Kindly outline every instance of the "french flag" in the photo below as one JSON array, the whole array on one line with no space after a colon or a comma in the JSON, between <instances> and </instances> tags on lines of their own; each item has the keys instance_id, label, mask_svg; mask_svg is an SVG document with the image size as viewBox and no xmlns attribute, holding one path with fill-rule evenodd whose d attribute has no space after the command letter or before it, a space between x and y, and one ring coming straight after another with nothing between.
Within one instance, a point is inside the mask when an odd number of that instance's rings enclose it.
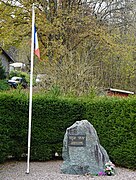
<instances>
[{"instance_id":1,"label":"french flag","mask_svg":"<svg viewBox=\"0 0 136 180\"><path fill-rule=\"evenodd\" d=\"M38 40L36 28L35 24L34 27L34 52L36 56L40 59L40 53L39 49Z\"/></svg>"}]
</instances>

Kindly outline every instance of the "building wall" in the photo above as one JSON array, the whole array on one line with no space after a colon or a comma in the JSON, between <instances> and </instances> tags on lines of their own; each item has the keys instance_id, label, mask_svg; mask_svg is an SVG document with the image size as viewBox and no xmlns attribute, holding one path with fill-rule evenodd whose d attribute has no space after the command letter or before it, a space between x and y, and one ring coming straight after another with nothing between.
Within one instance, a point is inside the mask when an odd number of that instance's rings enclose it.
<instances>
[{"instance_id":1,"label":"building wall","mask_svg":"<svg viewBox=\"0 0 136 180\"><path fill-rule=\"evenodd\" d=\"M108 91L107 94L109 96L113 96L124 97L128 97L129 94L125 93L117 92Z\"/></svg>"},{"instance_id":2,"label":"building wall","mask_svg":"<svg viewBox=\"0 0 136 180\"><path fill-rule=\"evenodd\" d=\"M9 73L9 63L8 59L3 55L5 54L1 54L0 57L0 59L5 70L6 74Z\"/></svg>"}]
</instances>

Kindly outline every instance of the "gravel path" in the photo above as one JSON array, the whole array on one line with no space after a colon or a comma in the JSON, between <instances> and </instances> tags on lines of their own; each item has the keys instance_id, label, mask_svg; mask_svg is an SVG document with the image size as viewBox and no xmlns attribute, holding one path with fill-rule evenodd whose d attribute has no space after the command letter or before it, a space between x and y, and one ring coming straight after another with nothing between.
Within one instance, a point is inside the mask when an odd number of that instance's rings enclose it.
<instances>
[{"instance_id":1,"label":"gravel path","mask_svg":"<svg viewBox=\"0 0 136 180\"><path fill-rule=\"evenodd\" d=\"M136 180L136 171L128 170L130 169L120 168L116 168L116 175L114 176L96 176L90 177L92 176L73 175L69 175L63 174L60 172L60 168L62 164L62 161L60 160L56 160L58 161L39 162L30 162L30 173L28 174L25 173L26 169L26 162L16 162L18 161L8 162L0 165L0 180Z\"/></svg>"}]
</instances>

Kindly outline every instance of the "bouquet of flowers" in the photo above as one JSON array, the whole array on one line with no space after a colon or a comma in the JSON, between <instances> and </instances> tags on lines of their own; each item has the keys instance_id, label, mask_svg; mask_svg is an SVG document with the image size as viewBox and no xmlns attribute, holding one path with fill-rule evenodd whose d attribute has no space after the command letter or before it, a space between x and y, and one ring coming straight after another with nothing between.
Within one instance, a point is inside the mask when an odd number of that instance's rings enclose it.
<instances>
[{"instance_id":1,"label":"bouquet of flowers","mask_svg":"<svg viewBox=\"0 0 136 180\"><path fill-rule=\"evenodd\" d=\"M98 174L98 176L105 176L107 174L103 171L100 171Z\"/></svg>"},{"instance_id":2,"label":"bouquet of flowers","mask_svg":"<svg viewBox=\"0 0 136 180\"><path fill-rule=\"evenodd\" d=\"M106 175L111 176L111 175L115 175L115 165L110 161L106 163L105 166L104 173L105 171Z\"/></svg>"}]
</instances>

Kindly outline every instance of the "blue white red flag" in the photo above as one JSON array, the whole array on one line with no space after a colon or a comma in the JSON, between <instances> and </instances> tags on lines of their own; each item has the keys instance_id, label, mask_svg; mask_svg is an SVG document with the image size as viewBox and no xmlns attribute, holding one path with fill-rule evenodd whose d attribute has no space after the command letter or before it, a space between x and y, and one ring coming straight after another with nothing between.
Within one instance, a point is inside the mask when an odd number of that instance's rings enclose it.
<instances>
[{"instance_id":1,"label":"blue white red flag","mask_svg":"<svg viewBox=\"0 0 136 180\"><path fill-rule=\"evenodd\" d=\"M40 59L40 53L39 49L38 38L35 24L34 27L34 52L36 56Z\"/></svg>"}]
</instances>

